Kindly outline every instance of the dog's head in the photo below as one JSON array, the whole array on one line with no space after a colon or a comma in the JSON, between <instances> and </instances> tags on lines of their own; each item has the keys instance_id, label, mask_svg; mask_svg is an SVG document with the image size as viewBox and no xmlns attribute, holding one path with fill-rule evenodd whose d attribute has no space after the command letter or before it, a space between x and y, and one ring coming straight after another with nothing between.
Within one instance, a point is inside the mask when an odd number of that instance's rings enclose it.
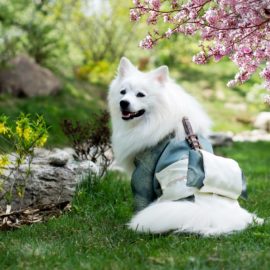
<instances>
[{"instance_id":1,"label":"dog's head","mask_svg":"<svg viewBox=\"0 0 270 270\"><path fill-rule=\"evenodd\" d=\"M163 97L162 89L168 78L168 69L165 65L153 71L146 73L140 72L127 58L123 57L120 61L117 77L112 83L109 95L109 102L111 109L111 111L124 121L132 122L141 120L141 119L149 117L150 113L153 114L157 110L156 105L160 103Z\"/></svg>"}]
</instances>

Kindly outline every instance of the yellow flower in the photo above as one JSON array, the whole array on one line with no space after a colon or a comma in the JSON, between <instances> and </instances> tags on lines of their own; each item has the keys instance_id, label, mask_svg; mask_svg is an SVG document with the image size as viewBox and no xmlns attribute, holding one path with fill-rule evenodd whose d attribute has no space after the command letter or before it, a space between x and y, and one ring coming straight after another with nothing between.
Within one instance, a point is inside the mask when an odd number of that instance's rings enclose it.
<instances>
[{"instance_id":1,"label":"yellow flower","mask_svg":"<svg viewBox=\"0 0 270 270\"><path fill-rule=\"evenodd\" d=\"M16 132L19 137L22 137L23 136L23 132L21 127L17 125L16 128Z\"/></svg>"},{"instance_id":2,"label":"yellow flower","mask_svg":"<svg viewBox=\"0 0 270 270\"><path fill-rule=\"evenodd\" d=\"M37 146L39 147L43 147L46 142L47 142L47 138L48 138L47 134L44 134L37 142Z\"/></svg>"},{"instance_id":3,"label":"yellow flower","mask_svg":"<svg viewBox=\"0 0 270 270\"><path fill-rule=\"evenodd\" d=\"M24 139L27 143L28 142L31 140L32 134L32 129L29 127L22 128L20 125L17 125L16 128L16 132L19 137Z\"/></svg>"},{"instance_id":4,"label":"yellow flower","mask_svg":"<svg viewBox=\"0 0 270 270\"><path fill-rule=\"evenodd\" d=\"M32 130L30 127L26 127L28 128L25 128L23 132L23 136L26 142L29 142L31 140Z\"/></svg>"},{"instance_id":5,"label":"yellow flower","mask_svg":"<svg viewBox=\"0 0 270 270\"><path fill-rule=\"evenodd\" d=\"M10 164L10 163L9 159L7 155L0 155L0 168L4 168Z\"/></svg>"},{"instance_id":6,"label":"yellow flower","mask_svg":"<svg viewBox=\"0 0 270 270\"><path fill-rule=\"evenodd\" d=\"M0 123L0 134L4 134L8 132L8 128L6 127L4 123Z\"/></svg>"}]
</instances>

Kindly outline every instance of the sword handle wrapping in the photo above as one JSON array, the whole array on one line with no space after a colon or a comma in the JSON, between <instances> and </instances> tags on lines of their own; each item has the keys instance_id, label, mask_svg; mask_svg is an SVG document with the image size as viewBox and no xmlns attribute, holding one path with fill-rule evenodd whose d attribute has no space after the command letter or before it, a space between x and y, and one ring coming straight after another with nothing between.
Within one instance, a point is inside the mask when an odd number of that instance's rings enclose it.
<instances>
[{"instance_id":1,"label":"sword handle wrapping","mask_svg":"<svg viewBox=\"0 0 270 270\"><path fill-rule=\"evenodd\" d=\"M183 117L182 120L183 125L186 135L186 139L190 146L195 150L202 149L201 145L196 134L194 133L190 122L188 118L187 117Z\"/></svg>"}]
</instances>

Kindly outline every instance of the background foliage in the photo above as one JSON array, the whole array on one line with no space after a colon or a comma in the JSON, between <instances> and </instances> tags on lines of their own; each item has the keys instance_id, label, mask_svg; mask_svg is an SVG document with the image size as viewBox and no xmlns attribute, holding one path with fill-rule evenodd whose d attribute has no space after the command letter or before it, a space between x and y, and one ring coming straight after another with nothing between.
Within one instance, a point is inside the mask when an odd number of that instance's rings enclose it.
<instances>
[{"instance_id":1,"label":"background foliage","mask_svg":"<svg viewBox=\"0 0 270 270\"><path fill-rule=\"evenodd\" d=\"M19 54L29 54L40 64L49 68L64 81L62 92L55 97L20 99L14 98L8 95L0 95L0 113L5 113L14 118L22 111L26 113L42 113L55 136L50 137L49 144L66 144L67 140L61 131L60 124L65 118L77 120L87 120L90 114L106 107L106 98L108 85L114 76L120 58L123 54L128 57L142 70L148 70L160 65L169 65L171 76L201 101L214 119L214 130L231 130L235 132L250 128L253 117L261 110L269 109L261 102L264 91L260 81L256 76L246 84L230 89L225 84L236 71L236 67L226 59L219 63L211 63L205 66L198 66L191 61L193 55L200 51L197 45L198 37L190 37L172 36L170 40L163 41L151 51L142 50L138 46L139 42L144 36L146 31L144 22L138 23L131 23L129 17L129 10L133 1L118 0L106 0L102 1L94 0L32 0L0 0L0 66L5 67L10 59Z\"/></svg>"}]
</instances>

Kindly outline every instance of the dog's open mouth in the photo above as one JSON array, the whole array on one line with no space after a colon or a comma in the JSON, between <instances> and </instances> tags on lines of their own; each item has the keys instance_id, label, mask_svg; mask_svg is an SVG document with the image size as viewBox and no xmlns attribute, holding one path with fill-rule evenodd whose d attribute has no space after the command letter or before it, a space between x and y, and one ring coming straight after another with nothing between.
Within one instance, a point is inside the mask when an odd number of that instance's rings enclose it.
<instances>
[{"instance_id":1,"label":"dog's open mouth","mask_svg":"<svg viewBox=\"0 0 270 270\"><path fill-rule=\"evenodd\" d=\"M125 120L130 120L134 118L142 116L145 112L145 110L141 109L143 110L136 111L138 112L133 112L122 110L122 119Z\"/></svg>"}]
</instances>

